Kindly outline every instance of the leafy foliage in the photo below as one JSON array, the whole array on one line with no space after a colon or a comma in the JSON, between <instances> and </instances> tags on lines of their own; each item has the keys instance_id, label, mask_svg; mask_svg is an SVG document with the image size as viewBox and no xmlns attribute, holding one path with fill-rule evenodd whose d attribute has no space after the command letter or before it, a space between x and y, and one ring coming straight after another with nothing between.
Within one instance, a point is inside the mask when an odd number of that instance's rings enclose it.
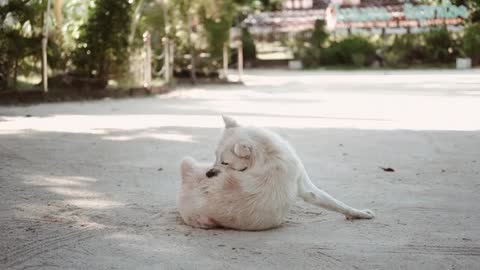
<instances>
[{"instance_id":1,"label":"leafy foliage","mask_svg":"<svg viewBox=\"0 0 480 270\"><path fill-rule=\"evenodd\" d=\"M73 61L79 73L86 75L92 75L102 80L107 80L111 74L119 74L126 70L126 66L128 58L128 38L130 30L132 7L129 0L95 0L89 9L89 14L87 22L80 28L80 35L76 49L75 49Z\"/></svg>"},{"instance_id":2,"label":"leafy foliage","mask_svg":"<svg viewBox=\"0 0 480 270\"><path fill-rule=\"evenodd\" d=\"M260 0L262 3L263 10L268 11L277 11L281 9L282 5L282 1L280 0Z\"/></svg>"},{"instance_id":3,"label":"leafy foliage","mask_svg":"<svg viewBox=\"0 0 480 270\"><path fill-rule=\"evenodd\" d=\"M328 33L325 30L325 22L320 20L316 20L310 41L312 47L317 48L323 48L325 44L329 37Z\"/></svg>"},{"instance_id":4,"label":"leafy foliage","mask_svg":"<svg viewBox=\"0 0 480 270\"><path fill-rule=\"evenodd\" d=\"M325 26L323 21L317 21L310 38L305 38L305 34L304 36L297 37L297 41L294 45L294 53L302 62L305 67L310 68L321 66L343 65L364 66L370 65L375 60L375 46L368 39L358 36L351 36L339 41L333 41L329 42L329 38L328 34L324 29Z\"/></svg>"},{"instance_id":5,"label":"leafy foliage","mask_svg":"<svg viewBox=\"0 0 480 270\"><path fill-rule=\"evenodd\" d=\"M465 54L466 55L472 59L473 64L480 64L480 22L470 25L465 31L465 32L463 40L463 50Z\"/></svg>"},{"instance_id":6,"label":"leafy foliage","mask_svg":"<svg viewBox=\"0 0 480 270\"><path fill-rule=\"evenodd\" d=\"M367 66L372 64L375 58L375 48L373 44L367 39L363 37L359 36L352 36L342 40L338 42L334 42L325 50L323 55L321 55L320 61L326 65L351 65L359 67L363 66Z\"/></svg>"},{"instance_id":7,"label":"leafy foliage","mask_svg":"<svg viewBox=\"0 0 480 270\"><path fill-rule=\"evenodd\" d=\"M452 4L457 5L463 5L467 6L470 12L470 21L474 23L480 21L480 0L451 0ZM437 1L440 2L442 1Z\"/></svg>"},{"instance_id":8,"label":"leafy foliage","mask_svg":"<svg viewBox=\"0 0 480 270\"><path fill-rule=\"evenodd\" d=\"M308 68L313 68L318 67L321 63L321 56L325 51L325 46L329 38L328 34L325 30L325 22L318 20L315 23L314 30L310 33L306 32L298 34L294 39L295 40L289 42L289 46L290 46L293 52L295 57L302 60L303 65Z\"/></svg>"},{"instance_id":9,"label":"leafy foliage","mask_svg":"<svg viewBox=\"0 0 480 270\"><path fill-rule=\"evenodd\" d=\"M12 82L12 87L16 88L16 80L18 72L22 70L27 70L30 65L29 58L40 56L42 15L37 10L43 10L43 6L37 1L29 1L13 0L8 2L0 7L0 90L5 89L9 86L9 81Z\"/></svg>"},{"instance_id":10,"label":"leafy foliage","mask_svg":"<svg viewBox=\"0 0 480 270\"><path fill-rule=\"evenodd\" d=\"M212 58L218 59L222 57L223 48L223 44L228 41L229 37L229 31L232 24L232 20L231 16L225 15L219 18L209 18L204 15L202 19L204 26L206 38L208 45L208 50Z\"/></svg>"},{"instance_id":11,"label":"leafy foliage","mask_svg":"<svg viewBox=\"0 0 480 270\"><path fill-rule=\"evenodd\" d=\"M458 54L458 45L456 41L453 37L447 30L444 26L440 28L434 28L429 31L423 35L425 45L424 50L425 58L424 62L433 64L440 63L449 63L453 62Z\"/></svg>"},{"instance_id":12,"label":"leafy foliage","mask_svg":"<svg viewBox=\"0 0 480 270\"><path fill-rule=\"evenodd\" d=\"M245 61L253 61L256 59L256 55L257 53L256 48L253 37L247 28L242 28L242 36L243 50L243 54Z\"/></svg>"},{"instance_id":13,"label":"leafy foliage","mask_svg":"<svg viewBox=\"0 0 480 270\"><path fill-rule=\"evenodd\" d=\"M395 36L390 46L388 46L385 55L385 60L388 66L397 67L406 67L419 64L442 64L453 63L459 54L459 42L455 37L444 28L432 28L430 31L422 34L408 34L399 36Z\"/></svg>"},{"instance_id":14,"label":"leafy foliage","mask_svg":"<svg viewBox=\"0 0 480 270\"><path fill-rule=\"evenodd\" d=\"M385 55L385 60L387 65L395 67L408 66L414 64L420 64L422 59L424 59L425 52L423 47L422 40L418 37L419 35L410 34L401 35L395 36L393 41L391 45L387 47Z\"/></svg>"}]
</instances>

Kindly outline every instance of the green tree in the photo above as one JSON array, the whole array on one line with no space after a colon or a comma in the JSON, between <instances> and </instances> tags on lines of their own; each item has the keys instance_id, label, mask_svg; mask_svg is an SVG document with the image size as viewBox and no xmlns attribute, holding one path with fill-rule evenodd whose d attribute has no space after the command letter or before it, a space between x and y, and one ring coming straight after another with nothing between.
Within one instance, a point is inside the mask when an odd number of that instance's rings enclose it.
<instances>
[{"instance_id":1,"label":"green tree","mask_svg":"<svg viewBox=\"0 0 480 270\"><path fill-rule=\"evenodd\" d=\"M84 75L93 76L106 82L112 74L121 74L127 70L128 52L128 39L131 27L132 6L131 1L125 0L94 0L90 6L88 12L88 18L85 24L80 27L80 34L74 54L73 61L78 72Z\"/></svg>"},{"instance_id":2,"label":"green tree","mask_svg":"<svg viewBox=\"0 0 480 270\"><path fill-rule=\"evenodd\" d=\"M470 14L470 21L472 22L476 22L480 21L480 0L451 0L452 4L457 5L464 5L468 7ZM438 1L436 2L440 2L442 1Z\"/></svg>"},{"instance_id":3,"label":"green tree","mask_svg":"<svg viewBox=\"0 0 480 270\"><path fill-rule=\"evenodd\" d=\"M82 32L82 27L86 22L88 18L88 10L90 1L80 0L68 0L63 3L63 15L64 17L62 25L58 25L61 27L61 32L63 40L62 47L63 45L63 49L67 54L72 52L76 47L79 41L80 36ZM69 57L70 55L66 56Z\"/></svg>"},{"instance_id":4,"label":"green tree","mask_svg":"<svg viewBox=\"0 0 480 270\"><path fill-rule=\"evenodd\" d=\"M233 1L225 0L219 3L221 8L209 13L207 9L203 7L200 12L201 20L202 20L208 45L209 52L213 58L222 58L223 44L228 41L229 37L229 32L233 22L233 18L235 14L235 5Z\"/></svg>"},{"instance_id":5,"label":"green tree","mask_svg":"<svg viewBox=\"0 0 480 270\"><path fill-rule=\"evenodd\" d=\"M325 44L329 37L328 33L325 30L325 22L322 20L316 20L310 41L312 47L320 48L324 47Z\"/></svg>"},{"instance_id":6,"label":"green tree","mask_svg":"<svg viewBox=\"0 0 480 270\"><path fill-rule=\"evenodd\" d=\"M168 23L177 27L170 30L175 32L176 42L176 48L181 57L177 62L187 66L192 80L194 82L198 62L196 61L199 50L210 53L210 64L217 65L219 57L221 58L224 43L228 41L229 36L229 32L237 15L239 15L242 8L249 5L249 0L175 0L171 5L172 15L168 20L175 20ZM190 55L189 64L185 62L182 56L186 54Z\"/></svg>"},{"instance_id":7,"label":"green tree","mask_svg":"<svg viewBox=\"0 0 480 270\"><path fill-rule=\"evenodd\" d=\"M25 60L29 57L38 57L40 53L40 46L42 17L41 15L44 8L39 1L19 0L11 0L0 7L0 89L6 89L11 81L11 87L15 89L17 82L17 77L19 70L28 66L30 64Z\"/></svg>"}]
</instances>

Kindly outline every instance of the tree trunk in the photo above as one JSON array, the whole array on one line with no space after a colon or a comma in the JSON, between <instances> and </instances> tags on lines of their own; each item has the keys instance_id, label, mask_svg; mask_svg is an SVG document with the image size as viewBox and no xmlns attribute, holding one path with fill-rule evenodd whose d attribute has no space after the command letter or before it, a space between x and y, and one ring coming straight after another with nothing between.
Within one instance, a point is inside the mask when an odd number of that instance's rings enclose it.
<instances>
[{"instance_id":1,"label":"tree trunk","mask_svg":"<svg viewBox=\"0 0 480 270\"><path fill-rule=\"evenodd\" d=\"M48 70L47 55L48 33L49 29L48 28L49 24L50 10L51 0L47 0L47 9L45 13L43 22L44 22L43 36L42 39L42 76L43 88L44 92L48 92Z\"/></svg>"},{"instance_id":2,"label":"tree trunk","mask_svg":"<svg viewBox=\"0 0 480 270\"><path fill-rule=\"evenodd\" d=\"M193 34L192 23L192 15L189 11L188 16L188 33L190 46L191 64L191 70L190 75L191 73L191 78L192 84L195 84L196 82L196 68L195 57L196 59L195 52L195 48L192 35Z\"/></svg>"},{"instance_id":3,"label":"tree trunk","mask_svg":"<svg viewBox=\"0 0 480 270\"><path fill-rule=\"evenodd\" d=\"M140 0L135 9L133 19L131 24L131 28L130 35L128 39L128 43L131 44L133 41L135 37L135 34L136 30L140 17L143 8L143 4L144 0Z\"/></svg>"}]
</instances>

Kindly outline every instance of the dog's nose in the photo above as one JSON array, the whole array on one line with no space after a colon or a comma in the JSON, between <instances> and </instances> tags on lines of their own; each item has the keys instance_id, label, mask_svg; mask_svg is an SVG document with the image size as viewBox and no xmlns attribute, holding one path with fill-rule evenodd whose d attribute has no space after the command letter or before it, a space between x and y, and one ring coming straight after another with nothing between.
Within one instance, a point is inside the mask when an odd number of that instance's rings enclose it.
<instances>
[{"instance_id":1,"label":"dog's nose","mask_svg":"<svg viewBox=\"0 0 480 270\"><path fill-rule=\"evenodd\" d=\"M206 174L207 177L210 178L215 176L218 175L218 174L220 171L216 169L212 168L213 169L208 170Z\"/></svg>"}]
</instances>

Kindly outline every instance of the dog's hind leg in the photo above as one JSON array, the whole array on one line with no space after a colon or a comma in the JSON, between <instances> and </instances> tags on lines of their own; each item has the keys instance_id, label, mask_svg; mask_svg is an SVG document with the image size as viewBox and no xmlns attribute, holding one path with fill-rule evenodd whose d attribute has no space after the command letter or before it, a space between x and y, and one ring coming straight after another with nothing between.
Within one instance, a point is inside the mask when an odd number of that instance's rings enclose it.
<instances>
[{"instance_id":1,"label":"dog's hind leg","mask_svg":"<svg viewBox=\"0 0 480 270\"><path fill-rule=\"evenodd\" d=\"M345 215L347 219L370 219L374 217L374 213L368 209L364 209L362 210L353 208L342 202L334 198L330 195L324 191L315 186L311 181L306 172L299 181L299 196L307 202L321 207L329 210L341 213Z\"/></svg>"}]
</instances>

